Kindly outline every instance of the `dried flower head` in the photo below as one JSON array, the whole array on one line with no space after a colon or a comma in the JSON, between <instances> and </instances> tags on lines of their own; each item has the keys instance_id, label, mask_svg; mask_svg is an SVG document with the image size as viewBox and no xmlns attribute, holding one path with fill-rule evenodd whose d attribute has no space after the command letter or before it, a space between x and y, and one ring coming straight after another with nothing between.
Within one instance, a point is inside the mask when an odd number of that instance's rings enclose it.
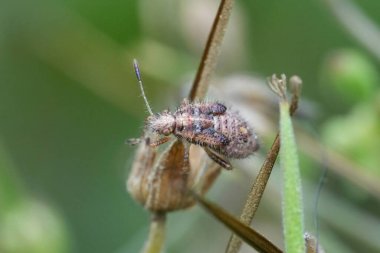
<instances>
[{"instance_id":1,"label":"dried flower head","mask_svg":"<svg viewBox=\"0 0 380 253\"><path fill-rule=\"evenodd\" d=\"M186 149L183 143L177 140L171 143L167 149L158 157L156 149L150 145L150 138L145 137L143 142L140 143L127 183L128 190L136 201L140 202L146 209L156 212L165 212L178 210L187 208L195 204L193 197L189 195L188 190L196 186L202 194L207 191L221 171L219 166L212 166L205 170L205 166L209 167L204 158L203 162L196 164L191 161L192 167L188 159L182 159L185 155ZM199 154L200 150L190 150L190 160L199 160L205 154Z\"/></svg>"}]
</instances>

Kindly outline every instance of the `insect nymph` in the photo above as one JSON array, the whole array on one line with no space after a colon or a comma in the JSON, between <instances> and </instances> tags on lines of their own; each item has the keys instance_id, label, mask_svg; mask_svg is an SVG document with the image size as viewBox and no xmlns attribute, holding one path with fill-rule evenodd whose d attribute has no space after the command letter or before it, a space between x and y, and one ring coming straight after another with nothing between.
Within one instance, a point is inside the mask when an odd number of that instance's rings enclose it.
<instances>
[{"instance_id":1,"label":"insect nymph","mask_svg":"<svg viewBox=\"0 0 380 253\"><path fill-rule=\"evenodd\" d=\"M134 60L134 68L145 103L150 114L146 121L146 129L153 132L165 136L151 143L152 147L160 145L170 140L169 135L173 135L190 143L202 146L210 158L220 165L225 168L230 169L231 165L227 158L233 158L238 159L247 157L255 152L259 147L257 136L252 129L242 117L238 113L227 108L224 104L217 102L201 102L203 101L189 102L186 98L175 112L171 112L166 110L160 113L153 113L146 98L138 65L136 60Z\"/></svg>"}]
</instances>

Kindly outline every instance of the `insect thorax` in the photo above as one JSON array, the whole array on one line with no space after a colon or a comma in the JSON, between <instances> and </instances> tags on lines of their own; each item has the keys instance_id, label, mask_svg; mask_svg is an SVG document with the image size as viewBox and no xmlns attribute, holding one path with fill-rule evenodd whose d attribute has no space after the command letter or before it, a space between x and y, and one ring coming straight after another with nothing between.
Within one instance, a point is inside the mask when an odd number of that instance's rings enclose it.
<instances>
[{"instance_id":1,"label":"insect thorax","mask_svg":"<svg viewBox=\"0 0 380 253\"><path fill-rule=\"evenodd\" d=\"M163 113L155 114L148 117L147 122L148 128L149 128L153 131L159 134L168 135L172 134L176 126L176 121L175 117L171 112L165 111Z\"/></svg>"}]
</instances>

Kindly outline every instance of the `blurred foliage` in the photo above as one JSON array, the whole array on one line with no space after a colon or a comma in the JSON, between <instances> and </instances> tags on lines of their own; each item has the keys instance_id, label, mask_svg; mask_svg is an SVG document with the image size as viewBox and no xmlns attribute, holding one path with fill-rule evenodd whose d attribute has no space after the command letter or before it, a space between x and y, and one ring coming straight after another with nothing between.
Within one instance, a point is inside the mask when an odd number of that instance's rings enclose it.
<instances>
[{"instance_id":1,"label":"blurred foliage","mask_svg":"<svg viewBox=\"0 0 380 253\"><path fill-rule=\"evenodd\" d=\"M325 86L324 89L328 92L332 92L337 95L336 98L341 98L338 102L348 107L358 102L371 100L376 93L376 86L379 82L379 76L376 67L368 60L366 56L358 51L350 50L340 50L342 51L335 52L325 58L327 58L321 74L322 82Z\"/></svg>"},{"instance_id":2,"label":"blurred foliage","mask_svg":"<svg viewBox=\"0 0 380 253\"><path fill-rule=\"evenodd\" d=\"M30 244L20 245L21 252L136 252L141 248L148 224L148 214L126 194L125 184L134 149L124 145L124 139L140 135L146 113L130 62L135 57L139 59L147 94L156 112L181 100L179 88L191 80L195 72L211 21L216 9L217 1L160 1L153 4L149 1L60 0L0 1L0 134L5 152L12 158L13 166L6 166L13 176L0 179L0 208L1 212L0 245L2 250L5 226L7 236L46 235L39 246ZM370 173L374 180L379 180L380 125L379 88L379 65L368 52L345 32L331 15L322 1L253 1L243 0L236 3L217 73L220 78L236 72L267 76L275 72L300 75L305 83L303 98L315 105L304 122L322 134L321 142L340 152L353 163L361 166L360 174ZM328 252L379 252L380 246L374 236L379 234L379 193L362 190L353 181L348 181L349 173L343 172L346 177L331 172L320 199L321 233L322 243ZM168 233L168 252L222 252L230 232L198 209L194 209L169 216ZM252 163L257 169L262 158L260 154L248 160L249 170L237 169L230 173L224 173L210 194L210 198L238 214L253 176ZM278 203L280 199L278 194L279 174L275 171L254 225L277 244L282 245ZM312 205L321 166L303 154L301 165L305 182L310 190L305 193L306 216L313 220ZM380 24L380 1L366 0L356 2L376 24ZM329 65L335 52L341 52L342 68L336 69ZM17 205L10 204L20 188L21 196ZM210 233L219 244L209 244ZM9 178L16 178L15 184L9 184ZM308 230L314 230L313 224L309 221ZM14 223L15 215L23 216ZM271 141L270 135L261 139ZM269 144L263 142L263 151ZM357 227L361 223L367 227ZM55 249L46 251L49 246Z\"/></svg>"},{"instance_id":3,"label":"blurred foliage","mask_svg":"<svg viewBox=\"0 0 380 253\"><path fill-rule=\"evenodd\" d=\"M380 157L378 156L380 148L380 126L379 115L373 104L364 104L362 105L357 105L347 116L338 116L333 118L327 122L323 129L323 138L328 146L340 151L347 156L353 159L370 171L380 177L380 173L378 166L380 163ZM344 131L341 130L344 126Z\"/></svg>"},{"instance_id":4,"label":"blurred foliage","mask_svg":"<svg viewBox=\"0 0 380 253\"><path fill-rule=\"evenodd\" d=\"M68 238L65 226L59 214L48 205L31 198L22 186L22 185L11 160L0 143L0 204L1 208L0 213L0 252L9 253L17 253L28 252L35 253L54 252L61 253L68 252Z\"/></svg>"}]
</instances>

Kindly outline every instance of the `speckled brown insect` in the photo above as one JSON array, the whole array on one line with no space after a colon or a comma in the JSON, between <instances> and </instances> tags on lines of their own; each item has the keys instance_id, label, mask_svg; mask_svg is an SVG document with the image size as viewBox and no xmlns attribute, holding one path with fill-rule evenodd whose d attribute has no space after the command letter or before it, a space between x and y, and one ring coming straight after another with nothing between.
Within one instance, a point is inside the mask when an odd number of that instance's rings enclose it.
<instances>
[{"instance_id":1,"label":"speckled brown insect","mask_svg":"<svg viewBox=\"0 0 380 253\"><path fill-rule=\"evenodd\" d=\"M167 137L172 134L176 137L185 140L190 143L202 146L210 158L228 170L232 166L226 158L233 158L238 159L247 157L255 152L259 147L257 136L252 129L242 117L237 112L227 108L224 104L217 102L190 102L185 99L177 110L172 112L166 110L160 113L153 114L145 96L138 66L136 61L134 61L135 72L138 79L144 100L151 115L146 119L146 130L165 136L150 144L153 146L157 146L166 142L171 138Z\"/></svg>"}]
</instances>

